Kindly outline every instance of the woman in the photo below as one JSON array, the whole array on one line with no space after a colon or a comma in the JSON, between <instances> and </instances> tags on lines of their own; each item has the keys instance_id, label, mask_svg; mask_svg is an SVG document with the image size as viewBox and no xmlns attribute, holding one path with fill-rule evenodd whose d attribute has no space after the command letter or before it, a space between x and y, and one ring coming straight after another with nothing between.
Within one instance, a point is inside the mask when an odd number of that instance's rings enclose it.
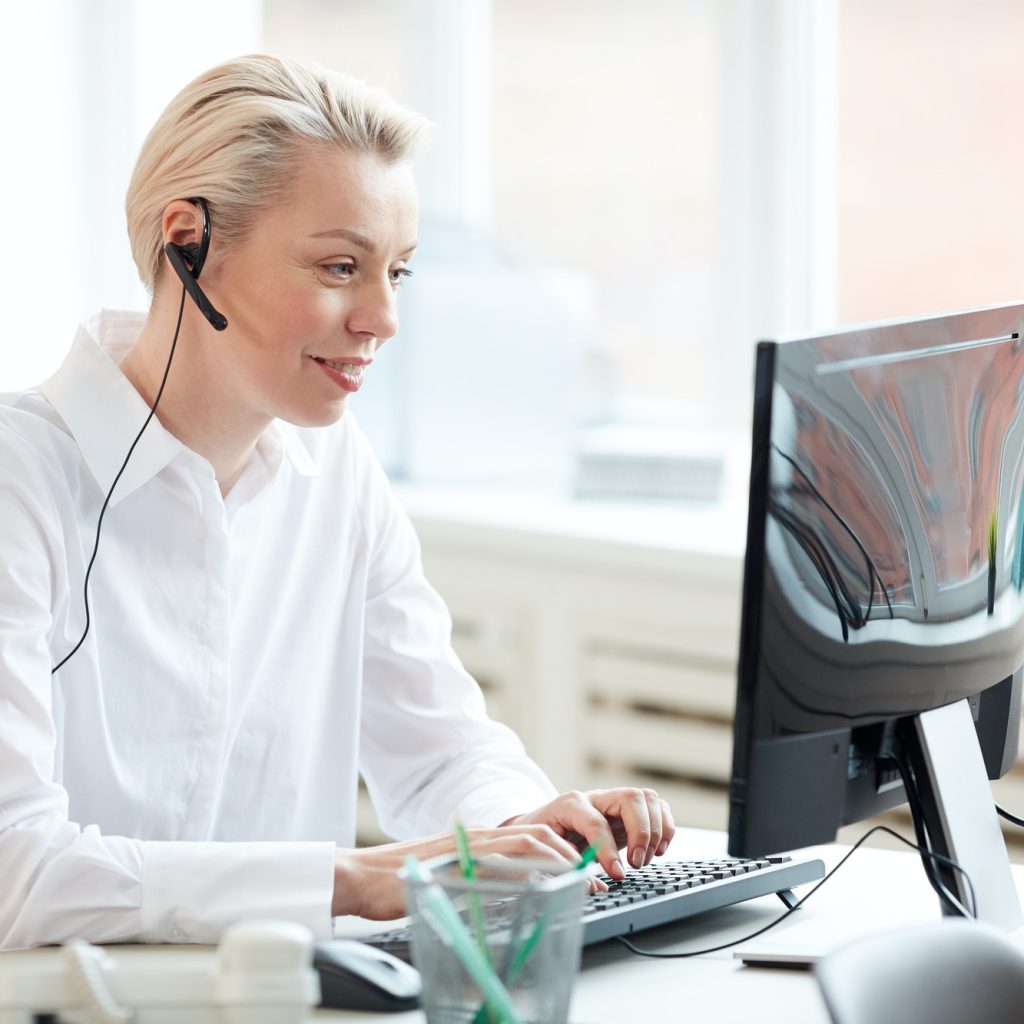
<instances>
[{"instance_id":1,"label":"woman","mask_svg":"<svg viewBox=\"0 0 1024 1024\"><path fill-rule=\"evenodd\" d=\"M581 842L599 842L604 870L621 878L620 846L636 866L665 851L675 831L669 809L652 790L558 794L508 730L486 718L481 695L449 648L447 610L422 577L417 541L345 403L368 380L375 350L397 331L396 293L416 245L416 196L409 161L426 123L363 84L318 68L266 57L247 57L213 69L186 87L161 116L143 146L125 201L133 255L153 300L146 316L104 313L81 329L61 370L37 389L5 398L0 412L0 863L7 883L0 892L0 938L7 949L68 939L211 942L240 915L288 917L329 935L331 915L401 916L404 901L396 870L409 852L423 858L450 851L453 817L468 824L475 852L577 859ZM385 828L407 842L353 850L357 771L362 771ZM183 287L192 276L221 316L200 309ZM82 597L102 513L102 542Z\"/></svg>"}]
</instances>

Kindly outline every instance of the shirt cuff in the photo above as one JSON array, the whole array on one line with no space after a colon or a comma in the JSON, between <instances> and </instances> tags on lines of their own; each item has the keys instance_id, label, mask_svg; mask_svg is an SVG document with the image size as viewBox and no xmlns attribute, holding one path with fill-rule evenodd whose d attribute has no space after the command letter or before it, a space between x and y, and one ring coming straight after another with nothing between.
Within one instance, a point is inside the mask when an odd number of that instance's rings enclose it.
<instances>
[{"instance_id":1,"label":"shirt cuff","mask_svg":"<svg viewBox=\"0 0 1024 1024\"><path fill-rule=\"evenodd\" d=\"M336 847L332 842L198 842L148 841L143 843L142 916L143 941L154 942L216 944L227 927L241 919L265 918L286 920L308 925L316 939L330 938Z\"/></svg>"},{"instance_id":2,"label":"shirt cuff","mask_svg":"<svg viewBox=\"0 0 1024 1024\"><path fill-rule=\"evenodd\" d=\"M557 790L539 785L519 784L496 784L480 787L461 801L453 817L458 819L468 826L496 827L513 817L530 812L548 803L557 796Z\"/></svg>"}]
</instances>

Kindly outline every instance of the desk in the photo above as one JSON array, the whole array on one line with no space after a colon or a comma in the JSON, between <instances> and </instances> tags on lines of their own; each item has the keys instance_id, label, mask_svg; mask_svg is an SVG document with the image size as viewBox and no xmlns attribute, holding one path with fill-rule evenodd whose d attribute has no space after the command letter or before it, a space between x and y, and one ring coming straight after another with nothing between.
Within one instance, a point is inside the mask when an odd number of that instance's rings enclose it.
<instances>
[{"instance_id":1,"label":"desk","mask_svg":"<svg viewBox=\"0 0 1024 1024\"><path fill-rule=\"evenodd\" d=\"M611 941L584 951L581 973L575 988L570 1017L571 1024L621 1024L622 1020L728 1024L827 1024L828 1018L813 976L803 971L744 967L729 950L693 959L657 961L638 957ZM914 853L861 848L803 908L759 942L783 943L805 951L830 947L863 933L939 919L938 905ZM698 918L646 932L635 938L638 945L664 952L706 947L739 938L763 926L782 912L783 906L773 895L714 912ZM172 957L213 958L214 950L195 947L134 947L107 947L114 959L126 965L143 959L150 970L155 960ZM670 851L680 857L715 856L725 851L723 834L683 828ZM335 1011L316 1011L313 1019L382 1024L423 1024L424 1016L417 1012L386 1016ZM380 927L364 921L340 920L337 934L357 936ZM822 847L808 852L823 858L829 868L837 862L846 848ZM1024 878L1024 867L1014 867L1019 889ZM0 958L15 958L24 954L8 953Z\"/></svg>"},{"instance_id":2,"label":"desk","mask_svg":"<svg viewBox=\"0 0 1024 1024\"><path fill-rule=\"evenodd\" d=\"M582 974L575 991L571 1019L574 1024L606 1024L623 1019L627 1006L634 1020L658 1019L737 1024L758 1020L759 1024L827 1024L829 1019L813 976L807 971L745 967L729 949L692 959L658 961L638 957L616 943L606 943L585 952ZM924 877L916 853L861 848L801 909L767 935L744 946L783 944L803 953L832 948L853 937L890 926L938 920L938 903ZM775 919L785 909L773 895L637 936L636 945L664 952L703 948L741 938ZM831 869L847 848L824 847L808 852L821 857ZM808 891L810 886L799 889L798 896Z\"/></svg>"},{"instance_id":3,"label":"desk","mask_svg":"<svg viewBox=\"0 0 1024 1024\"><path fill-rule=\"evenodd\" d=\"M828 1024L829 1019L813 976L807 971L745 967L729 950L692 959L655 960L638 957L614 941L584 950L581 974L575 987L570 1016L571 1024L620 1024L624 1021L685 1021L689 1024L751 1024ZM939 920L938 901L925 879L917 853L861 848L801 909L758 942L807 951L832 948L860 935L892 927ZM785 907L772 895L638 935L636 945L664 952L709 947L747 935L780 915ZM721 833L683 828L670 853L682 858L723 855L726 841ZM828 846L805 852L822 858L830 869L849 848ZM317 1018L356 1021L382 1020L378 1018L320 1011ZM387 1018L397 1024L421 1024L426 1019L417 1012ZM1019 888L1024 892L1024 866L1015 869ZM350 936L359 932L359 924L348 930L342 923L338 930Z\"/></svg>"}]
</instances>

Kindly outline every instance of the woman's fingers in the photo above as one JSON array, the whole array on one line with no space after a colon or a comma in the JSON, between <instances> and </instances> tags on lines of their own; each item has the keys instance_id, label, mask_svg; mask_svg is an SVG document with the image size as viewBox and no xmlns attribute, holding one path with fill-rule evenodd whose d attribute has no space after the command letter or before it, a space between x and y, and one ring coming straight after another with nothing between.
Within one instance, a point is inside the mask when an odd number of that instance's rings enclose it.
<instances>
[{"instance_id":1,"label":"woman's fingers","mask_svg":"<svg viewBox=\"0 0 1024 1024\"><path fill-rule=\"evenodd\" d=\"M666 851L676 831L669 805L652 789L624 788L584 793L576 791L566 793L538 809L497 828L470 828L468 834L471 851L476 858L495 854L516 858L547 859L575 865L580 861L579 840L597 846L597 861L612 880L626 877L617 849L624 845L629 863L638 869ZM404 888L397 874L408 855L423 860L456 853L455 836L445 833L418 840L356 850L338 850L336 859L334 913L354 913L377 920L404 916ZM588 879L589 892L605 891L608 885L599 878Z\"/></svg>"},{"instance_id":2,"label":"woman's fingers","mask_svg":"<svg viewBox=\"0 0 1024 1024\"><path fill-rule=\"evenodd\" d=\"M665 800L660 799L662 818L662 840L654 853L658 856L662 856L667 852L668 848L676 833L676 828L670 807Z\"/></svg>"},{"instance_id":3,"label":"woman's fingers","mask_svg":"<svg viewBox=\"0 0 1024 1024\"><path fill-rule=\"evenodd\" d=\"M651 833L643 863L650 864L662 843L664 830L662 807L662 802L655 791L650 789L643 789L643 793L646 801Z\"/></svg>"},{"instance_id":4,"label":"woman's fingers","mask_svg":"<svg viewBox=\"0 0 1024 1024\"><path fill-rule=\"evenodd\" d=\"M501 853L511 856L534 857L553 857L574 865L580 858L578 850L561 835L557 833L548 825L540 823L507 826L497 829L474 829L469 832L471 847L481 853Z\"/></svg>"},{"instance_id":5,"label":"woman's fingers","mask_svg":"<svg viewBox=\"0 0 1024 1024\"><path fill-rule=\"evenodd\" d=\"M627 860L636 869L648 862L648 851L654 837L649 803L645 791L637 788L621 788L611 790L595 791L588 794L595 808L607 818L621 821ZM656 846L661 840L659 823ZM657 813L660 824L660 806Z\"/></svg>"},{"instance_id":6,"label":"woman's fingers","mask_svg":"<svg viewBox=\"0 0 1024 1024\"><path fill-rule=\"evenodd\" d=\"M561 836L572 836L580 838L586 844L597 846L597 861L611 878L620 879L625 876L625 871L617 853L619 845L614 834L610 820L595 807L590 795L577 791L571 791L561 795L549 803L514 820L512 827L525 822L545 824Z\"/></svg>"}]
</instances>

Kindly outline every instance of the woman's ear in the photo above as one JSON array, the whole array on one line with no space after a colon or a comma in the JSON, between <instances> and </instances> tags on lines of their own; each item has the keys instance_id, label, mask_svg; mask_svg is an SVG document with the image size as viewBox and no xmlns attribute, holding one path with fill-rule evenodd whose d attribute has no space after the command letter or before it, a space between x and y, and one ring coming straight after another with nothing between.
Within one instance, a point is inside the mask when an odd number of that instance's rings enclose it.
<instances>
[{"instance_id":1,"label":"woman's ear","mask_svg":"<svg viewBox=\"0 0 1024 1024\"><path fill-rule=\"evenodd\" d=\"M178 199L168 204L163 213L162 222L163 244L172 243L182 247L196 245L196 252L203 236L203 211L197 204L185 199Z\"/></svg>"}]
</instances>

